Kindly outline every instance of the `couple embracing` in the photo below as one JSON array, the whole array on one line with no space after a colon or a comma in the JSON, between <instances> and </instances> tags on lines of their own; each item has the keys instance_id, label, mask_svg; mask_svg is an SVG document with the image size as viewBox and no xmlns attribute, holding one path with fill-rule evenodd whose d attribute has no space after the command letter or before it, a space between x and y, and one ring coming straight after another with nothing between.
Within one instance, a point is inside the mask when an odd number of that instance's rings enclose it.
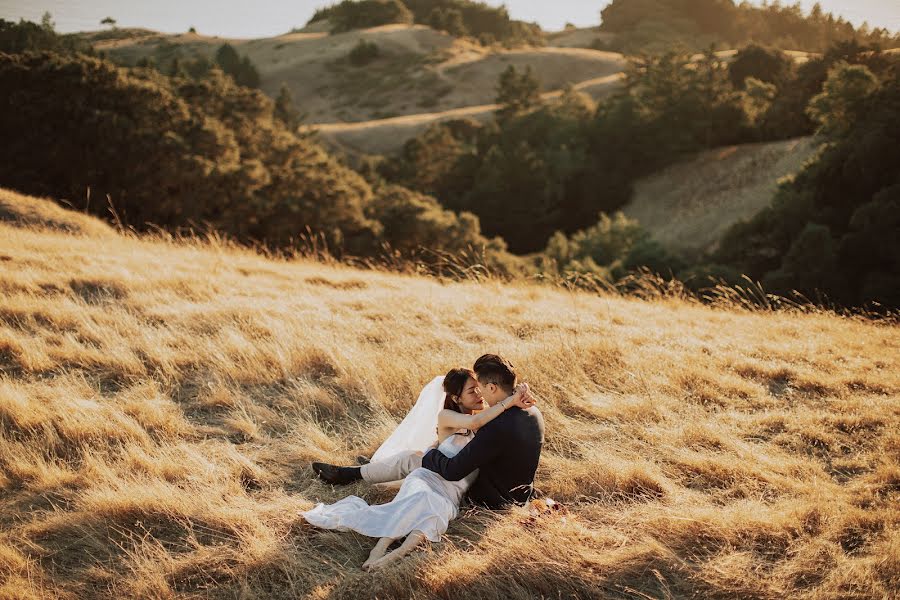
<instances>
[{"instance_id":1,"label":"couple embracing","mask_svg":"<svg viewBox=\"0 0 900 600\"><path fill-rule=\"evenodd\" d=\"M438 541L458 512L464 494L474 504L496 509L512 504L523 504L529 500L544 438L544 424L527 384L517 385L517 376L511 364L497 355L485 354L476 361L473 369L454 369L426 385L411 411L373 456L371 462L361 467L343 467L313 462L313 468L320 478L336 485L361 480L375 484L403 479L402 486L393 501L380 505L369 505L358 496L350 496L330 505L321 504L302 514L309 523L322 528L354 531L379 539L363 567L368 570L378 569L404 556L424 540ZM399 547L388 553L392 542L406 538Z\"/></svg>"}]
</instances>

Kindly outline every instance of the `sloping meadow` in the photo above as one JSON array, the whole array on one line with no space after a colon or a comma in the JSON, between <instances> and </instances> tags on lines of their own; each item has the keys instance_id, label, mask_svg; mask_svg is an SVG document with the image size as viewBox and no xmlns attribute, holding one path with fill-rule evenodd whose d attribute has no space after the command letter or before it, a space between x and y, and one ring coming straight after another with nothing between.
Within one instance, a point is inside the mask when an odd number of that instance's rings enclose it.
<instances>
[{"instance_id":1,"label":"sloping meadow","mask_svg":"<svg viewBox=\"0 0 900 600\"><path fill-rule=\"evenodd\" d=\"M900 337L895 326L817 312L746 312L666 300L650 302L527 284L450 282L300 261L271 259L218 242L187 242L6 224L0 233L0 597L458 598L604 597L887 598L900 590L900 404ZM368 574L359 569L373 542L361 535L311 529L298 514L318 501L332 502L352 492L372 502L389 501L390 492L357 485L336 489L317 480L308 465L315 459L348 464L373 451L404 415L427 380L471 362L484 351L508 356L538 395L548 432L535 487L565 508L535 517L525 507L502 512L465 508L440 544L434 544L382 573Z\"/></svg>"}]
</instances>

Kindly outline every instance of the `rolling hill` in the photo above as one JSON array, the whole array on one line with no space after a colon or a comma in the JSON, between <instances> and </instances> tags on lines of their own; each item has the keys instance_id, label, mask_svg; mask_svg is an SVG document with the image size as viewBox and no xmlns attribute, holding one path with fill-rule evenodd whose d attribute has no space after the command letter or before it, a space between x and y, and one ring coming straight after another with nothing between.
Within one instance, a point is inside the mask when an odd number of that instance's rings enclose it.
<instances>
[{"instance_id":1,"label":"rolling hill","mask_svg":"<svg viewBox=\"0 0 900 600\"><path fill-rule=\"evenodd\" d=\"M696 255L713 250L724 232L737 221L748 219L770 204L781 178L795 175L807 160L815 156L819 145L813 137L785 141L724 147L702 152L637 182L632 198L622 210L626 215L637 220L666 248L687 255Z\"/></svg>"},{"instance_id":2,"label":"rolling hill","mask_svg":"<svg viewBox=\"0 0 900 600\"><path fill-rule=\"evenodd\" d=\"M598 100L619 88L628 59L621 54L590 49L595 40L608 41L610 34L599 33L595 28L573 29L547 34L547 46L510 49L488 48L421 25L389 25L329 35L327 22L316 22L301 30L272 38L252 39L229 39L190 33L170 35L136 28L82 34L98 50L121 64L132 65L147 57L164 66L176 55L186 59L203 56L211 60L219 47L227 42L249 58L260 73L262 91L275 98L283 84L288 87L298 109L306 115L305 123L316 128L326 143L349 154L388 154L398 151L403 143L436 122L466 117L485 122L494 116L497 79L508 66L533 69L547 99L555 97L568 84ZM378 46L379 57L364 66L353 66L347 56L361 40ZM788 52L798 63L806 60L810 54L802 52ZM727 60L734 56L735 50L723 50L716 54Z\"/></svg>"},{"instance_id":3,"label":"rolling hill","mask_svg":"<svg viewBox=\"0 0 900 600\"><path fill-rule=\"evenodd\" d=\"M299 108L308 114L308 123L357 122L380 118L428 113L489 104L496 96L496 83L500 73L510 65L520 68L531 66L547 91L621 72L626 62L621 55L578 48L528 48L508 50L492 50L421 25L390 25L336 34L321 31L321 23L316 23L300 31L272 38L245 40L226 39L192 34L168 35L143 31L122 31L122 38L92 40L97 51L102 51L118 62L133 64L142 58L151 57L164 61L178 50L184 57L201 56L211 58L223 43L232 44L240 54L248 56L260 73L262 90L272 96L276 96L282 83L288 86ZM363 67L354 67L346 58L360 40L377 44L380 53L378 59Z\"/></svg>"},{"instance_id":4,"label":"rolling hill","mask_svg":"<svg viewBox=\"0 0 900 600\"><path fill-rule=\"evenodd\" d=\"M49 202L5 191L0 194L0 587L0 597L355 598L711 597L886 598L897 594L900 568L900 408L900 355L896 324L839 316L824 311L750 312L730 305L704 306L673 296L644 300L523 282L438 280L291 258L267 257L212 237L205 240L120 234L78 213L65 214ZM308 466L313 459L345 462L372 451L404 415L424 382L489 350L509 357L538 394L548 431L535 487L566 509L539 517L520 507L502 513L466 508L442 541L375 575L359 570L372 542L356 534L312 530L298 511L354 493L376 503L390 500L390 492L357 485L337 489L319 482Z\"/></svg>"}]
</instances>

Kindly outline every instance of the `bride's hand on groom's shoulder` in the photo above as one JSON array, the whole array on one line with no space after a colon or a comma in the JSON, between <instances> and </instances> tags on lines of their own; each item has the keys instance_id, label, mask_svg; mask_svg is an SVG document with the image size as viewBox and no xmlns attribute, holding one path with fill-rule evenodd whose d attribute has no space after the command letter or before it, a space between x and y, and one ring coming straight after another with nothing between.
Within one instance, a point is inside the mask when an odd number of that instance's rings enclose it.
<instances>
[{"instance_id":1,"label":"bride's hand on groom's shoulder","mask_svg":"<svg viewBox=\"0 0 900 600\"><path fill-rule=\"evenodd\" d=\"M534 405L536 401L530 391L529 385L526 383L522 383L517 385L514 391L512 405L517 406L523 409L528 408Z\"/></svg>"}]
</instances>

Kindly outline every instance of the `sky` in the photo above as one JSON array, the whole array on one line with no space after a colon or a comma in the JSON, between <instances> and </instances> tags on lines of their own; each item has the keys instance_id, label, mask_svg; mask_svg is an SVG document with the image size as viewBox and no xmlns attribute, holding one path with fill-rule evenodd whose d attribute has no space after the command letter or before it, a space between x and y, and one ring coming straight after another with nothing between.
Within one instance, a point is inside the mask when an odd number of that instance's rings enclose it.
<instances>
[{"instance_id":1,"label":"sky","mask_svg":"<svg viewBox=\"0 0 900 600\"><path fill-rule=\"evenodd\" d=\"M168 0L12 0L0 0L0 18L17 21L21 18L37 22L45 11L50 11L59 33L101 29L100 20L107 16L114 17L120 27L141 27L171 33L186 32L192 25L201 34L243 38L268 37L284 33L295 27L303 27L317 7L333 4L335 0ZM547 31L560 30L568 21L582 27L599 25L601 10L609 0L513 0L497 1L487 0L487 4L498 6L505 3L513 19L538 22ZM873 27L884 27L892 31L900 31L900 0L819 0L824 10L841 16L857 25L866 20ZM806 13L816 0L800 0ZM782 0L786 5L795 0Z\"/></svg>"}]
</instances>

